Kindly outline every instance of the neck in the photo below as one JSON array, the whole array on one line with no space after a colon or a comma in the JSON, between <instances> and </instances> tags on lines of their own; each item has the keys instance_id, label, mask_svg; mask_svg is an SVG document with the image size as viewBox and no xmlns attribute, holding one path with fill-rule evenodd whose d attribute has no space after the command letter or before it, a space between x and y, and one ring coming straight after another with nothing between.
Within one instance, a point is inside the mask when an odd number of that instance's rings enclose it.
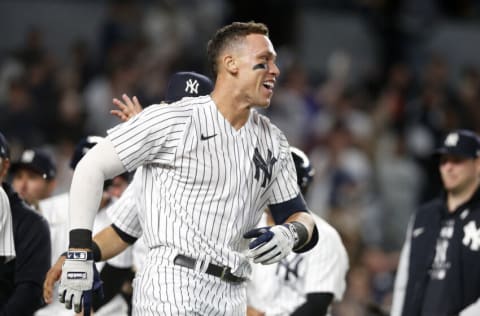
<instances>
[{"instance_id":1,"label":"neck","mask_svg":"<svg viewBox=\"0 0 480 316\"><path fill-rule=\"evenodd\" d=\"M244 126L249 118L251 105L242 98L240 91L234 87L229 86L226 84L221 84L217 82L215 88L211 95L212 99L216 105L217 108L224 117L232 126L236 130L238 130Z\"/></svg>"},{"instance_id":2,"label":"neck","mask_svg":"<svg viewBox=\"0 0 480 316\"><path fill-rule=\"evenodd\" d=\"M470 200L473 195L477 189L480 182L476 181L474 185L471 185L468 189L455 191L449 191L447 194L447 200L448 210L451 214L452 213L461 205Z\"/></svg>"}]
</instances>

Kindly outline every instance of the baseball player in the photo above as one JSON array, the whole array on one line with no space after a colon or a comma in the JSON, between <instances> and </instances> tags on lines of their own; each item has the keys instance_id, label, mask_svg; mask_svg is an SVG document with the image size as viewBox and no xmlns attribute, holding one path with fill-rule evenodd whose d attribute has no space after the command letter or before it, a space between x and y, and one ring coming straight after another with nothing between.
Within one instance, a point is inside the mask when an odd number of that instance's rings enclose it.
<instances>
[{"instance_id":1,"label":"baseball player","mask_svg":"<svg viewBox=\"0 0 480 316\"><path fill-rule=\"evenodd\" d=\"M34 208L38 211L39 207L38 203L40 200L50 197L56 186L56 164L53 157L49 152L39 149L27 149L22 152L20 159L12 164L10 171L12 175L12 186L17 193Z\"/></svg>"},{"instance_id":2,"label":"baseball player","mask_svg":"<svg viewBox=\"0 0 480 316\"><path fill-rule=\"evenodd\" d=\"M2 203L1 215L6 211L10 213L13 231L14 251L9 245L7 256L15 255L15 257L0 261L0 315L31 316L36 310L42 306L42 284L44 276L50 265L50 259L51 245L48 225L44 218L26 204L13 190L10 185L3 181L10 166L8 145L3 135L0 132L0 182L2 182L2 192L6 193L8 200L8 204ZM7 233L8 237L10 239L12 235Z\"/></svg>"},{"instance_id":3,"label":"baseball player","mask_svg":"<svg viewBox=\"0 0 480 316\"><path fill-rule=\"evenodd\" d=\"M184 97L189 97L201 95L205 95L211 92L213 88L213 84L206 76L193 72L177 72L170 78L166 94L166 98L171 101L176 101ZM132 183L124 194L117 194L113 193L111 194L120 198L108 207L106 212L99 212L95 218L94 227L94 234L107 225L105 217L106 213L109 213L109 218L118 220L126 214L133 214L138 211L139 207L135 202L137 199L137 195L133 189L134 185ZM99 234L99 235L107 239L105 243L100 242L100 249L102 249L102 254L109 253L105 248L110 247L116 242L120 242L120 247L115 249L110 255L102 256L102 260L107 260L111 263L116 260L112 258L123 258L130 256L137 270L143 265L145 255L147 251L142 238L139 238L135 243L131 255L125 255L119 256L117 255L127 248L129 244L123 242L113 228L108 226L108 232ZM142 107L135 96L132 100L124 94L123 101L115 99L112 101L120 108L111 112L125 121L141 111ZM52 303L53 285L58 279L64 259L62 257L52 266L47 275L44 284L44 298L46 302ZM76 165L86 152L102 139L100 137L90 136L81 141L77 146L71 164L73 170ZM97 268L102 270L100 276L104 282L104 292L105 297L109 297L108 291L105 287L111 280L105 280L105 268L101 269L97 263ZM49 207L49 209L65 209L65 203L68 203L68 197L65 193L65 198L61 198L63 207L59 208L59 203L52 203L58 207ZM116 186L117 180L121 177L115 177L109 187L109 192ZM192 91L185 88L192 83L198 88ZM59 200L60 196L57 198L48 199L54 201ZM117 276L116 281L123 279ZM67 244L61 250L66 248ZM93 305L95 308L95 299ZM107 262L106 267L109 268Z\"/></svg>"},{"instance_id":4,"label":"baseball player","mask_svg":"<svg viewBox=\"0 0 480 316\"><path fill-rule=\"evenodd\" d=\"M319 233L319 244L309 252L297 254L292 253L274 265L253 265L252 279L248 282L247 293L249 307L247 312L247 316L263 315L267 316L294 315L313 315L318 316L327 315L332 300L341 300L346 286L345 278L348 268L348 258L347 253L339 235L333 227L316 215L313 214ZM291 147L292 156L295 163L298 184L303 194L305 194L313 178L314 171L306 154L297 148ZM258 226L272 225L272 218L268 210Z\"/></svg>"},{"instance_id":5,"label":"baseball player","mask_svg":"<svg viewBox=\"0 0 480 316\"><path fill-rule=\"evenodd\" d=\"M68 233L68 204L69 198L68 192L43 199L38 202L38 200L33 200L38 207L38 211L47 219L50 227L52 246L52 265L54 265L59 256L68 248L68 242L65 237ZM131 249L126 252L118 256L112 258L106 263L98 263L97 268L103 276L105 286L104 289L104 298L95 297L92 302L92 307L97 311L109 302L119 291L124 280L130 279L129 272L133 263ZM96 232L111 224L106 213L105 209L111 202L113 198L118 197L119 191L116 187L119 186L121 191L122 183L128 183L128 179L124 180L125 175L120 175L108 182L104 183L104 189L100 205L100 209L97 213L95 219L95 223L93 231ZM84 155L96 144L104 138L97 136L87 136L79 141L76 146L70 162L70 168L73 170ZM73 315L72 311L65 309L63 303L47 301L48 305L36 312L35 316L60 315ZM120 301L108 305L107 311L115 310L126 315L126 305ZM17 169L34 169L31 162L24 161ZM29 189L25 189L25 194L38 197L38 195L32 194L31 186ZM111 193L113 185L115 192ZM21 183L19 178L19 188ZM116 284L121 281L120 285Z\"/></svg>"},{"instance_id":6,"label":"baseball player","mask_svg":"<svg viewBox=\"0 0 480 316\"><path fill-rule=\"evenodd\" d=\"M168 105L152 105L128 121L109 131L106 141L97 144L80 162L75 170L70 193L70 249L63 267L60 289L60 299L69 308L73 305L77 311L81 310L82 295L91 290L94 283L92 240L91 231L103 180L117 174L143 166L140 174L142 185L141 205L145 210L144 238L149 250L144 267L134 283L133 315L219 314L244 315L246 311L245 279L250 275L249 257L256 263L274 264L293 250L299 252L311 249L318 239L318 233L297 186L293 161L284 135L265 118L253 110L254 106L265 107L269 105L279 71L275 63L276 54L268 37L268 30L262 23L232 23L220 29L209 43L208 53L216 79L216 84L211 96L186 98ZM255 229L264 209L268 204L277 225L262 230ZM192 84L189 89L197 88Z\"/></svg>"},{"instance_id":7,"label":"baseball player","mask_svg":"<svg viewBox=\"0 0 480 316\"><path fill-rule=\"evenodd\" d=\"M8 197L4 189L0 185L0 263L4 264L12 260L15 256L15 248L13 236L12 219ZM0 134L0 171L7 170L8 158L9 156L7 144L2 134ZM0 173L0 179L3 179L4 175Z\"/></svg>"}]
</instances>

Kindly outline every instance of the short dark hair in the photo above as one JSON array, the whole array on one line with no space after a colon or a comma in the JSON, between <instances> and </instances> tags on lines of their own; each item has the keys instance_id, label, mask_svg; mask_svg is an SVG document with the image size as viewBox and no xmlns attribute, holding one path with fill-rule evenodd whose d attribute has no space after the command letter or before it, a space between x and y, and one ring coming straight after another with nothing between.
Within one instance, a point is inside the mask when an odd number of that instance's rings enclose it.
<instances>
[{"instance_id":1,"label":"short dark hair","mask_svg":"<svg viewBox=\"0 0 480 316\"><path fill-rule=\"evenodd\" d=\"M218 71L217 60L221 52L229 45L251 34L259 34L268 36L269 32L268 27L262 23L256 23L253 21L248 22L234 22L219 29L208 43L207 48L208 62L213 76L216 77Z\"/></svg>"}]
</instances>

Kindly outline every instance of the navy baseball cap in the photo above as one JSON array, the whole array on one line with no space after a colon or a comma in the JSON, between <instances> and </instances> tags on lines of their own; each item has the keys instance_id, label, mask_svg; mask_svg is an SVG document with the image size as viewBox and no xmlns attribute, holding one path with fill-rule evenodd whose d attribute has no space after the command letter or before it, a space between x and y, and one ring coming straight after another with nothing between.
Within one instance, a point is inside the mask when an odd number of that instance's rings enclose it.
<instances>
[{"instance_id":1,"label":"navy baseball cap","mask_svg":"<svg viewBox=\"0 0 480 316\"><path fill-rule=\"evenodd\" d=\"M7 142L3 134L0 131L0 158L9 158L10 156L9 147Z\"/></svg>"},{"instance_id":2,"label":"navy baseball cap","mask_svg":"<svg viewBox=\"0 0 480 316\"><path fill-rule=\"evenodd\" d=\"M165 99L165 102L170 103L175 102L185 97L195 97L200 96L207 95L211 93L213 89L213 84L211 80L207 77L201 74L194 72L178 72L173 74L169 81L167 88Z\"/></svg>"},{"instance_id":3,"label":"navy baseball cap","mask_svg":"<svg viewBox=\"0 0 480 316\"><path fill-rule=\"evenodd\" d=\"M480 140L477 134L471 131L467 130L456 130L447 134L441 146L435 152L436 155L442 155L447 154L462 157L470 158L474 159L480 157Z\"/></svg>"},{"instance_id":4,"label":"navy baseball cap","mask_svg":"<svg viewBox=\"0 0 480 316\"><path fill-rule=\"evenodd\" d=\"M70 167L71 169L75 169L75 168L78 163L88 151L98 143L104 139L103 137L97 136L91 135L93 136L88 136L81 139L77 144L70 162Z\"/></svg>"},{"instance_id":5,"label":"navy baseball cap","mask_svg":"<svg viewBox=\"0 0 480 316\"><path fill-rule=\"evenodd\" d=\"M50 154L45 151L37 149L28 149L23 152L19 161L12 163L11 170L12 174L16 172L20 169L28 169L33 171L41 175L45 179L49 180L55 178L56 174L56 168L55 163L53 158Z\"/></svg>"}]
</instances>

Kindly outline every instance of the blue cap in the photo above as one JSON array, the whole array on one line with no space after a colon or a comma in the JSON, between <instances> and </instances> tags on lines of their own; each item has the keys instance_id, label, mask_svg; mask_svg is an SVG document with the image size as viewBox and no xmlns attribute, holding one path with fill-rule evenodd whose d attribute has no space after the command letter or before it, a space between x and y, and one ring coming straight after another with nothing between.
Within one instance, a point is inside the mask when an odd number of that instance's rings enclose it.
<instances>
[{"instance_id":1,"label":"blue cap","mask_svg":"<svg viewBox=\"0 0 480 316\"><path fill-rule=\"evenodd\" d=\"M56 168L55 163L53 158L50 154L45 151L38 149L28 149L23 152L19 161L12 163L11 170L12 174L16 172L20 169L28 169L33 171L41 175L45 179L53 179L56 175Z\"/></svg>"},{"instance_id":2,"label":"blue cap","mask_svg":"<svg viewBox=\"0 0 480 316\"><path fill-rule=\"evenodd\" d=\"M213 89L213 84L211 80L207 77L201 74L194 72L177 72L170 78L167 89L165 98L165 102L170 103L175 102L185 97L195 97L200 96L207 95L211 93Z\"/></svg>"},{"instance_id":3,"label":"blue cap","mask_svg":"<svg viewBox=\"0 0 480 316\"><path fill-rule=\"evenodd\" d=\"M103 137L97 136L89 136L82 138L77 144L70 162L70 167L71 169L75 169L75 168L78 163L88 151L98 143L104 139Z\"/></svg>"},{"instance_id":4,"label":"blue cap","mask_svg":"<svg viewBox=\"0 0 480 316\"><path fill-rule=\"evenodd\" d=\"M480 142L479 138L477 134L471 131L467 130L456 130L447 134L441 146L434 152L438 155L451 155L475 159L475 158L480 157Z\"/></svg>"},{"instance_id":5,"label":"blue cap","mask_svg":"<svg viewBox=\"0 0 480 316\"><path fill-rule=\"evenodd\" d=\"M0 157L3 158L9 158L10 156L9 147L7 142L3 134L0 131Z\"/></svg>"}]
</instances>

